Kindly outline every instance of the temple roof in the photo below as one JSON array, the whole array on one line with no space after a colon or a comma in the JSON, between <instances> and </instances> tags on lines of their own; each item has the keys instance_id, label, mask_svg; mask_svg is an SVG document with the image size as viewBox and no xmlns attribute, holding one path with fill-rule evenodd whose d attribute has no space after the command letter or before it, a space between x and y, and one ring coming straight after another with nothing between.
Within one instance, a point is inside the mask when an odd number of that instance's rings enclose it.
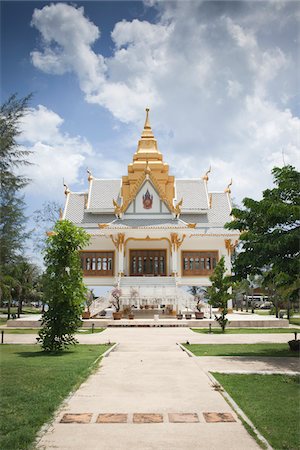
<instances>
[{"instance_id":1,"label":"temple roof","mask_svg":"<svg viewBox=\"0 0 300 450\"><path fill-rule=\"evenodd\" d=\"M202 178L194 179L177 179L169 173L169 165L164 163L162 153L158 150L156 141L149 120L149 111L147 107L145 124L136 151L133 156L133 162L128 165L128 174L119 179L100 179L93 177L92 173L88 171L89 189L85 192L77 193L71 192L67 186L65 191L66 197L66 203L63 217L86 229L103 228L185 228L189 227L198 230L204 233L231 234L230 230L224 230L224 224L231 220L230 211L231 213L230 191L231 181L224 192L209 192L208 185L210 168ZM160 200L166 206L162 213L148 211L145 216L134 212L132 206L130 214L128 208L135 199L146 181L151 183Z\"/></svg>"},{"instance_id":2,"label":"temple roof","mask_svg":"<svg viewBox=\"0 0 300 450\"><path fill-rule=\"evenodd\" d=\"M178 201L183 197L183 203L181 209L182 213L187 212L198 212L202 210L209 210L209 203L207 191L205 182L201 179L176 179L175 182L175 188L176 196Z\"/></svg>"}]
</instances>

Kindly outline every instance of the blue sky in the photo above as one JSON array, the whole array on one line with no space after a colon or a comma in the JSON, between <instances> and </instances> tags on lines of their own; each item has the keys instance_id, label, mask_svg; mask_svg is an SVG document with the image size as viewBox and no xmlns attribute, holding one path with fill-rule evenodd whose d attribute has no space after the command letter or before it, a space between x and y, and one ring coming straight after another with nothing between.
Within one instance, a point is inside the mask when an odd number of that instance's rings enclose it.
<instances>
[{"instance_id":1,"label":"blue sky","mask_svg":"<svg viewBox=\"0 0 300 450\"><path fill-rule=\"evenodd\" d=\"M15 91L22 96L34 92L31 108L23 124L22 144L32 151L32 165L29 170L32 182L25 191L29 214L48 200L64 201L62 179L76 192L87 188L86 168L90 168L94 176L102 178L120 177L127 172L127 164L131 161L143 124L145 106L151 107L150 118L159 146L174 175L181 177L201 177L211 164L210 190L222 190L233 177L233 195L239 203L244 196L259 198L262 190L271 185L270 173L273 166L283 164L283 151L285 163L299 165L299 87L297 77L299 73L299 28L300 8L298 2L203 2L199 1L159 2L149 1L144 2L33 2L1 1L1 23L2 101Z\"/></svg>"}]
</instances>

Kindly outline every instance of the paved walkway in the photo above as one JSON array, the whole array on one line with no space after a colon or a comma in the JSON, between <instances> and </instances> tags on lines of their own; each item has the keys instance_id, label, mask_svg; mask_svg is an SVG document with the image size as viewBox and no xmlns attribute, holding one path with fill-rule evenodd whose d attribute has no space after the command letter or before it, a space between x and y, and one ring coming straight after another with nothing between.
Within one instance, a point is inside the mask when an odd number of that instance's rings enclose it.
<instances>
[{"instance_id":1,"label":"paved walkway","mask_svg":"<svg viewBox=\"0 0 300 450\"><path fill-rule=\"evenodd\" d=\"M54 422L39 442L38 448L45 450L81 450L85 448L92 450L185 450L193 449L221 450L252 450L259 448L220 393L214 390L206 371L218 367L217 358L202 358L190 357L175 342L224 342L224 337L229 342L286 342L290 335L203 335L194 333L188 329L175 328L139 329L111 329L99 334L80 336L80 341L86 343L119 342L118 346L108 357L103 359L99 368L66 402L55 418ZM228 364L232 366L232 359L220 358L221 364ZM264 367L269 363L265 361L260 367ZM257 366L254 362L248 361L250 365ZM79 420L88 423L73 423ZM8 335L13 338L21 335ZM234 420L229 422L223 420Z\"/></svg>"},{"instance_id":2,"label":"paved walkway","mask_svg":"<svg viewBox=\"0 0 300 450\"><path fill-rule=\"evenodd\" d=\"M130 343L138 345L143 344L172 344L189 342L192 343L201 343L205 344L214 343L262 343L266 342L281 343L285 343L289 340L294 339L294 333L262 334L213 334L206 334L196 333L192 331L187 327L171 328L173 327L155 328L115 328L111 327L100 333L88 334L81 333L76 336L81 344L95 344L111 342ZM4 343L25 344L36 343L36 335L32 334L4 334Z\"/></svg>"}]
</instances>

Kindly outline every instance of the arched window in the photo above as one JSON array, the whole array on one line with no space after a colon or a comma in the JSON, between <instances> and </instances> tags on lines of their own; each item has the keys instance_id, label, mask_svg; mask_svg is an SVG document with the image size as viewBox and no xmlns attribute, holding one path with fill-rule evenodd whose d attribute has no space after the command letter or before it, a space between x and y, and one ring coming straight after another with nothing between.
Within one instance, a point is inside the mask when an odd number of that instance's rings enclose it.
<instances>
[{"instance_id":1,"label":"arched window","mask_svg":"<svg viewBox=\"0 0 300 450\"><path fill-rule=\"evenodd\" d=\"M90 258L88 258L90 257L86 258L86 270L89 271L90 269Z\"/></svg>"},{"instance_id":2,"label":"arched window","mask_svg":"<svg viewBox=\"0 0 300 450\"><path fill-rule=\"evenodd\" d=\"M190 258L189 261L189 270L193 270L194 268L194 258Z\"/></svg>"},{"instance_id":3,"label":"arched window","mask_svg":"<svg viewBox=\"0 0 300 450\"><path fill-rule=\"evenodd\" d=\"M92 270L96 270L96 259L94 256L92 259Z\"/></svg>"},{"instance_id":4,"label":"arched window","mask_svg":"<svg viewBox=\"0 0 300 450\"><path fill-rule=\"evenodd\" d=\"M102 265L101 263L102 261L101 257L98 257L97 260L97 270L99 270L100 272Z\"/></svg>"},{"instance_id":5,"label":"arched window","mask_svg":"<svg viewBox=\"0 0 300 450\"><path fill-rule=\"evenodd\" d=\"M188 258L184 258L184 270L188 270Z\"/></svg>"},{"instance_id":6,"label":"arched window","mask_svg":"<svg viewBox=\"0 0 300 450\"><path fill-rule=\"evenodd\" d=\"M162 255L160 258L160 274L164 274L165 270L164 258Z\"/></svg>"}]
</instances>

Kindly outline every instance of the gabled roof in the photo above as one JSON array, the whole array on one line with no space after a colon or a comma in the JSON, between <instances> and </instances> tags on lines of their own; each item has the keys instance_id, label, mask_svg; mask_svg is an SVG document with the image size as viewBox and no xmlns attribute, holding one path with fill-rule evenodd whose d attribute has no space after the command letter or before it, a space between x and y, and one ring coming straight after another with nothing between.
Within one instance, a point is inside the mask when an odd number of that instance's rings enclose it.
<instances>
[{"instance_id":1,"label":"gabled roof","mask_svg":"<svg viewBox=\"0 0 300 450\"><path fill-rule=\"evenodd\" d=\"M225 192L214 192L210 193L211 197L211 207L208 212L208 221L211 223L219 223L223 224L232 220L232 218L230 215L232 209L230 204L229 195Z\"/></svg>"},{"instance_id":2,"label":"gabled roof","mask_svg":"<svg viewBox=\"0 0 300 450\"><path fill-rule=\"evenodd\" d=\"M114 214L92 214L85 211L85 206L87 199L87 193L76 193L70 192L67 197L63 218L69 220L74 223L79 225L88 224L94 224L97 226L98 223L109 223L116 219Z\"/></svg>"},{"instance_id":3,"label":"gabled roof","mask_svg":"<svg viewBox=\"0 0 300 450\"><path fill-rule=\"evenodd\" d=\"M208 199L207 194L205 182L201 179L175 179L176 191L176 196L178 201L183 197L183 203L181 209L182 213L194 212L198 212L205 211L209 209Z\"/></svg>"},{"instance_id":4,"label":"gabled roof","mask_svg":"<svg viewBox=\"0 0 300 450\"><path fill-rule=\"evenodd\" d=\"M120 193L121 185L121 179L108 180L110 179L100 179L92 178L90 182L90 186L87 207L87 211L95 213L98 212L109 212L113 213L114 209L112 199L118 199Z\"/></svg>"}]
</instances>

